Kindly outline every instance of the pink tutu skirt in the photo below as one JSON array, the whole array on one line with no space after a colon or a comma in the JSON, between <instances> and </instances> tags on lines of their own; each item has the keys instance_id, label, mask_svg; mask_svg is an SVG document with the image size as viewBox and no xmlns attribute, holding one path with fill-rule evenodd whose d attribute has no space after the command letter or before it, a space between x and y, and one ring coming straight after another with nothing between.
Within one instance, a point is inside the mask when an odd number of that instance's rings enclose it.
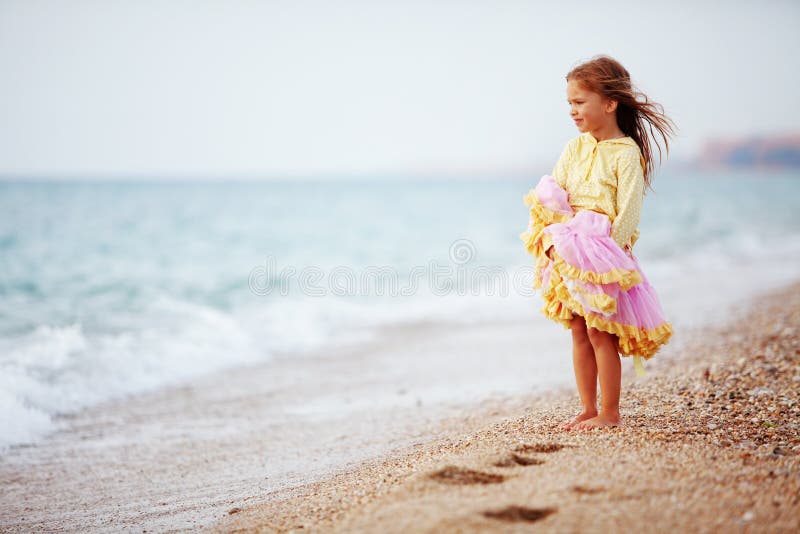
<instances>
[{"instance_id":1,"label":"pink tutu skirt","mask_svg":"<svg viewBox=\"0 0 800 534\"><path fill-rule=\"evenodd\" d=\"M624 356L633 356L637 374L644 374L640 357L648 359L656 354L660 347L668 342L672 334L672 325L666 320L654 288L650 285L633 254L621 248L611 237L611 221L607 215L589 210L574 211L568 201L568 193L557 184L552 176L544 175L536 187L525 196L525 202L530 208L530 223L528 229L520 235L528 250L536 259L533 288L541 290L544 306L541 311L546 316L570 329L570 323L575 313L585 318L587 326L614 334L619 352ZM553 260L547 257L545 246L553 245Z\"/></svg>"}]
</instances>

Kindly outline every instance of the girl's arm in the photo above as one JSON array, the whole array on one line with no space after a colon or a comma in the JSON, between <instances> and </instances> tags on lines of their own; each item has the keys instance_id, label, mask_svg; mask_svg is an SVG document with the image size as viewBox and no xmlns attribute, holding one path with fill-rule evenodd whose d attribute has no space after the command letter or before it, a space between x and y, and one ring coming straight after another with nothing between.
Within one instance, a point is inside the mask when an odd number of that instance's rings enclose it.
<instances>
[{"instance_id":1,"label":"girl's arm","mask_svg":"<svg viewBox=\"0 0 800 534\"><path fill-rule=\"evenodd\" d=\"M631 238L637 229L640 221L641 208L643 202L644 176L641 158L637 149L622 156L618 164L617 175L616 209L617 213L611 227L611 236L621 248L629 248Z\"/></svg>"}]
</instances>

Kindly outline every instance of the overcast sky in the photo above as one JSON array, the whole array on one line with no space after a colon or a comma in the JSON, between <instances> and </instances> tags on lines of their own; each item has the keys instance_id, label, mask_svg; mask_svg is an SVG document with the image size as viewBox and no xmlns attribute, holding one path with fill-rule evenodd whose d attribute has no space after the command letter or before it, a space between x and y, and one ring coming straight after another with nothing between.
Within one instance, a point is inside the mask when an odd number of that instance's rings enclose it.
<instances>
[{"instance_id":1,"label":"overcast sky","mask_svg":"<svg viewBox=\"0 0 800 534\"><path fill-rule=\"evenodd\" d=\"M798 56L800 49L800 3L793 1L686 2L550 1L317 1L253 2L231 1L0 1L0 176L144 176L269 175L319 173L533 172L551 166L566 141L579 133L569 119L564 76L572 66L602 52L621 60L643 91L662 105L680 128L671 153L676 159L693 154L707 136L799 131Z\"/></svg>"}]
</instances>

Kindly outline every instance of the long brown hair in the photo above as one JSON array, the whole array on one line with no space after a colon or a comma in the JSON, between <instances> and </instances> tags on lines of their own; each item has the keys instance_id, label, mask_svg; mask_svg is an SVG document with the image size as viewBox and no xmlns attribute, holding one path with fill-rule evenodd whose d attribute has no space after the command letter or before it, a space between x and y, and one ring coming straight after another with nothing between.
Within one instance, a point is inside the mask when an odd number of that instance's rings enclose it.
<instances>
[{"instance_id":1,"label":"long brown hair","mask_svg":"<svg viewBox=\"0 0 800 534\"><path fill-rule=\"evenodd\" d=\"M665 115L663 106L651 100L632 84L629 72L616 60L606 55L598 55L570 70L566 76L566 80L576 80L587 90L600 94L604 98L617 101L616 116L618 127L627 135L634 139L640 150L645 161L644 176L646 185L650 186L655 167L651 143L655 144L659 152L659 164L662 156L661 147L655 139L653 129L657 130L663 139L667 153L669 153L669 137L675 133L675 123Z\"/></svg>"}]
</instances>

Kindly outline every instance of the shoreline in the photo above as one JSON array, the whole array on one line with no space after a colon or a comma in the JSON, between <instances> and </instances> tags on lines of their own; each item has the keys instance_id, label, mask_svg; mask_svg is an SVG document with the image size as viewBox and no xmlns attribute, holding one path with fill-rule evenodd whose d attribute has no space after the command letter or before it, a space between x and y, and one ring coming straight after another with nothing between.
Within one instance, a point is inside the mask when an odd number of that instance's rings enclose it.
<instances>
[{"instance_id":1,"label":"shoreline","mask_svg":"<svg viewBox=\"0 0 800 534\"><path fill-rule=\"evenodd\" d=\"M0 459L0 529L37 529L105 532L122 528L177 532L194 530L212 524L233 507L264 501L281 492L327 478L333 473L360 465L365 460L382 457L435 436L445 436L491 417L499 419L518 401L515 395L493 389L494 383L483 384L478 400L466 398L471 380L487 367L486 351L501 348L506 354L493 356L490 368L505 375L536 367L511 366L521 355L513 350L529 329L528 321L484 323L480 329L427 322L386 327L375 340L342 345L325 351L312 351L298 358L287 357L196 379L189 383L113 400L59 417L59 429L37 443L13 446ZM460 388L440 388L443 376L458 380Z\"/></svg>"},{"instance_id":2,"label":"shoreline","mask_svg":"<svg viewBox=\"0 0 800 534\"><path fill-rule=\"evenodd\" d=\"M271 501L249 507L234 507L210 529L221 532L301 532L502 531L539 527L553 532L640 528L669 533L675 530L796 532L800 525L800 281L732 306L728 321L687 342L678 352L646 362L647 376L635 379L632 369L623 366L622 427L587 431L560 431L558 425L575 414L580 405L575 388L561 388L545 393L517 396L503 408L493 407L445 437L426 440L308 485L273 495Z\"/></svg>"},{"instance_id":3,"label":"shoreline","mask_svg":"<svg viewBox=\"0 0 800 534\"><path fill-rule=\"evenodd\" d=\"M196 530L251 531L323 530L368 531L374 526L390 531L426 510L414 528L470 530L469 522L455 527L440 510L457 511L459 502L446 499L431 510L423 499L401 513L404 492L423 497L454 486L426 479L423 474L446 461L485 473L487 455L503 456L492 461L526 462L537 455L513 450L537 438L543 442L574 439L565 435L553 436L553 427L579 407L571 375L561 370L569 385L494 394L469 402L449 391L429 391L430 387L457 372L464 388L477 369L491 373L512 372L534 383L532 372L543 372L540 361L518 348L537 342L555 346L566 333L551 325L552 338L535 338L527 320L443 329L438 324L404 325L386 330L378 341L337 348L335 355L320 351L300 365L288 360L232 370L178 387L111 402L63 418L67 426L43 442L18 448L0 460L0 529L110 531L133 529L179 532ZM682 340L664 357L645 362L646 377L637 378L631 365L623 360L622 416L634 415L640 434L645 427L646 399L626 406L627 395L681 367L694 376L704 370L691 367L687 352L698 345ZM750 311L772 304L774 310L755 312L764 324L771 324L781 296L793 304L780 320L798 325L800 285L799 281L729 307L729 324L740 324ZM708 329L703 350L715 354L724 346L724 325ZM375 521L386 514L381 507L397 508L399 515L386 524ZM412 367L425 368L423 385L412 382L418 375L402 373ZM490 492L497 484L456 486L456 491L483 488ZM488 470L499 475L518 468L490 466ZM577 453L581 438L558 454ZM796 428L788 440L793 455L798 442ZM374 404L374 391L387 389L381 403ZM479 523L479 530L491 529L491 524ZM548 462L559 455L543 455Z\"/></svg>"}]
</instances>

